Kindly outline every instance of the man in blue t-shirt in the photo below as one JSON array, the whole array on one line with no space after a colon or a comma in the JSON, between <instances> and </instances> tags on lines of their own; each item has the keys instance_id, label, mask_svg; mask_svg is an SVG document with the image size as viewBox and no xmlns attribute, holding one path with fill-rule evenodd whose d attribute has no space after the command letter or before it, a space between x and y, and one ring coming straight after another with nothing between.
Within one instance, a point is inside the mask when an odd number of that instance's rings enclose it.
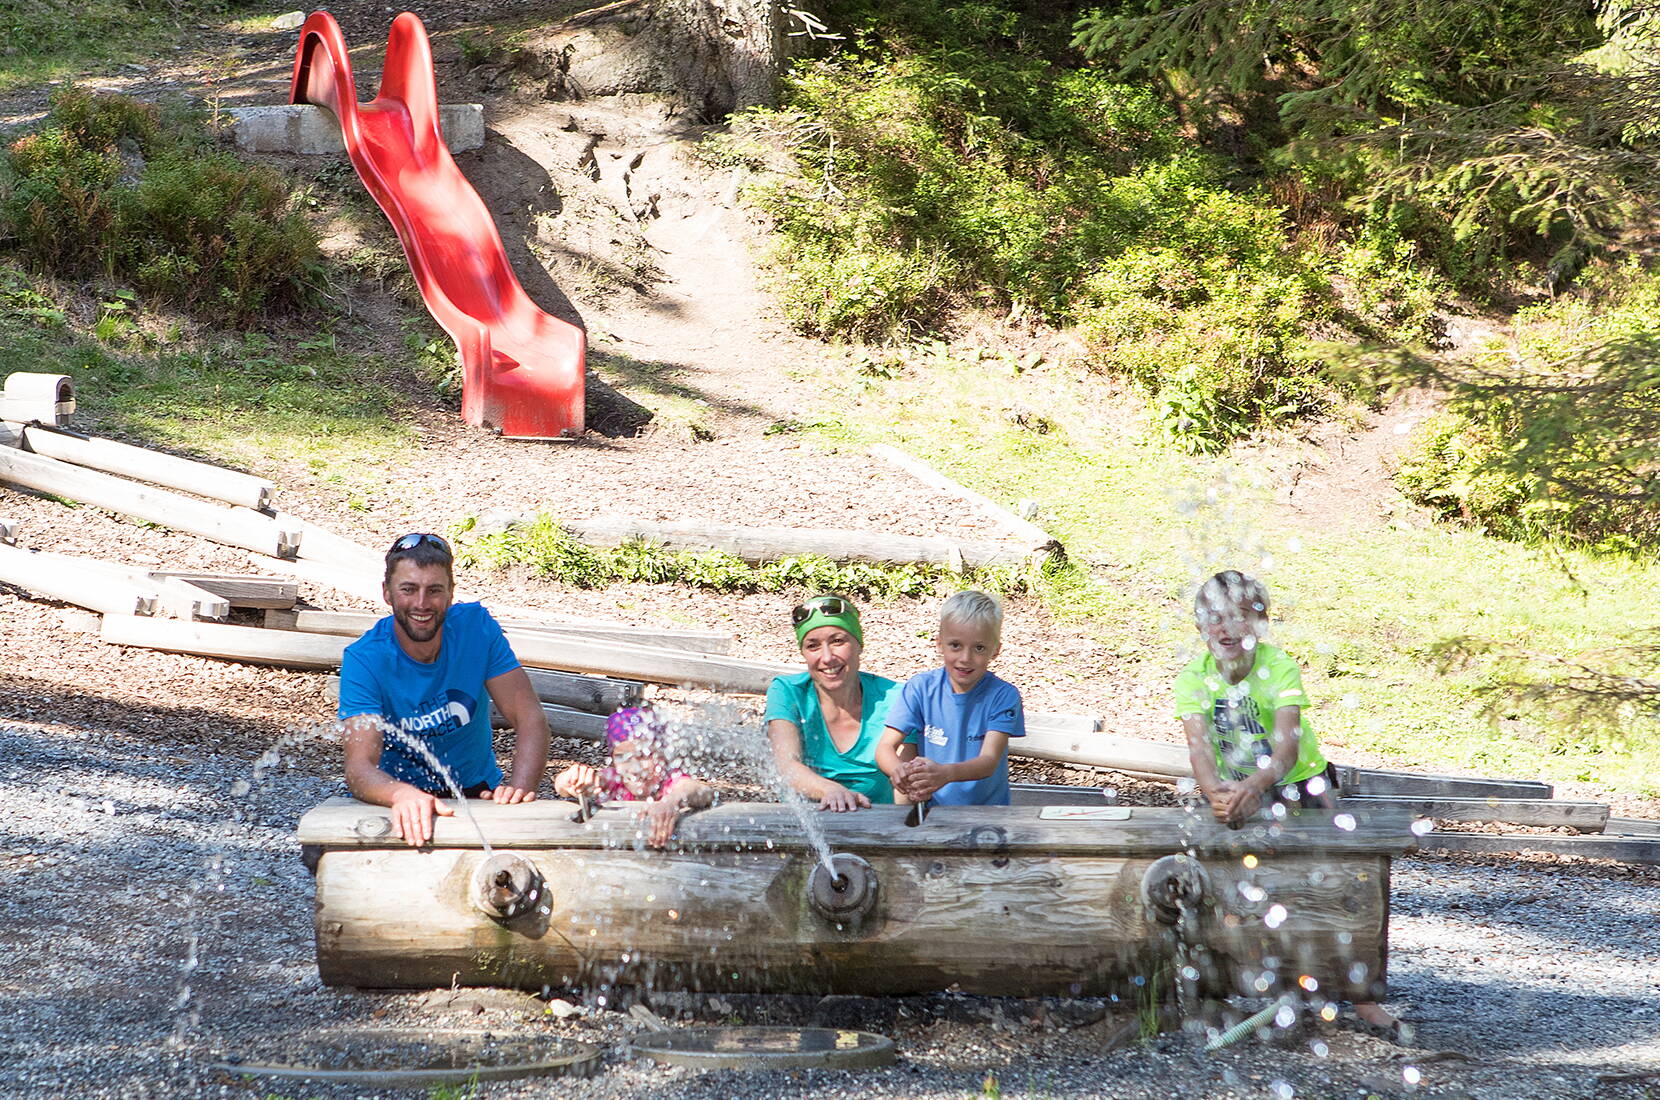
<instances>
[{"instance_id":1,"label":"man in blue t-shirt","mask_svg":"<svg viewBox=\"0 0 1660 1100\"><path fill-rule=\"evenodd\" d=\"M1000 652L1001 606L993 597L981 592L961 592L942 606L937 646L944 665L907 680L888 710L886 729L877 748L877 763L892 781L896 794L915 803L931 800L937 805L1008 805L1010 801L1007 755L1009 738L1025 736L1023 707L1018 689L988 671L990 662Z\"/></svg>"},{"instance_id":2,"label":"man in blue t-shirt","mask_svg":"<svg viewBox=\"0 0 1660 1100\"><path fill-rule=\"evenodd\" d=\"M449 816L455 811L440 800L455 793L511 804L534 800L547 761L549 734L546 717L528 676L515 657L499 625L480 603L453 604L453 558L448 544L436 534L410 534L398 539L387 553L382 595L393 610L344 651L338 713L346 728L346 780L353 794L362 801L391 807L394 831L414 847L430 840L434 815ZM489 715L492 700L516 731L512 775L506 779L494 756Z\"/></svg>"}]
</instances>

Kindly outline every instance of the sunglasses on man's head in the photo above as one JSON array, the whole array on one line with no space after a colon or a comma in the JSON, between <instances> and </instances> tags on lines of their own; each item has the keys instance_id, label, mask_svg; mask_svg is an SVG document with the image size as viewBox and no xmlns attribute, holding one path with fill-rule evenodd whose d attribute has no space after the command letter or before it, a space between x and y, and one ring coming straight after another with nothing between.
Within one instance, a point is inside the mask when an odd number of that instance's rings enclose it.
<instances>
[{"instance_id":1,"label":"sunglasses on man's head","mask_svg":"<svg viewBox=\"0 0 1660 1100\"><path fill-rule=\"evenodd\" d=\"M448 555L452 552L448 543L440 536L430 533L411 533L400 537L392 545L390 552L411 551L422 545L434 545Z\"/></svg>"},{"instance_id":2,"label":"sunglasses on man's head","mask_svg":"<svg viewBox=\"0 0 1660 1100\"><path fill-rule=\"evenodd\" d=\"M813 614L821 612L830 616L841 616L856 613L849 602L839 597L828 596L810 599L792 610L792 625L799 625L808 620Z\"/></svg>"}]
</instances>

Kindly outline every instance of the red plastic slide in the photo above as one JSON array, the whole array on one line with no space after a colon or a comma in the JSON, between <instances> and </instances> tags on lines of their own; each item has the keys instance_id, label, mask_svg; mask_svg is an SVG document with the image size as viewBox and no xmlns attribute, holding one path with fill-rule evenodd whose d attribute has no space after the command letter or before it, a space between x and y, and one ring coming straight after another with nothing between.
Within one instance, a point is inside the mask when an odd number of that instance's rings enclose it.
<instances>
[{"instance_id":1,"label":"red plastic slide","mask_svg":"<svg viewBox=\"0 0 1660 1100\"><path fill-rule=\"evenodd\" d=\"M329 108L339 121L346 149L361 179L394 226L430 313L458 345L463 369L462 419L514 437L549 438L580 434L584 429L585 332L537 308L514 276L489 210L454 162L440 134L431 48L424 26L415 13L403 12L392 23L379 95L360 106L342 32L331 14L318 10L301 27L290 100Z\"/></svg>"}]
</instances>

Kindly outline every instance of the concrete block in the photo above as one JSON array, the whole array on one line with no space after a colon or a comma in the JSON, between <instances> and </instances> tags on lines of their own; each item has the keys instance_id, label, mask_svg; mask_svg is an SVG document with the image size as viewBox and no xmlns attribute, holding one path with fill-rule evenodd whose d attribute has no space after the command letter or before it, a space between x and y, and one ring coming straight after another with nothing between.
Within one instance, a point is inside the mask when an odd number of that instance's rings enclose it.
<instances>
[{"instance_id":1,"label":"concrete block","mask_svg":"<svg viewBox=\"0 0 1660 1100\"><path fill-rule=\"evenodd\" d=\"M332 112L308 103L271 106L231 108L220 113L230 119L238 148L253 153L327 154L344 152L339 126ZM485 133L482 104L440 104L439 124L449 149L458 152L481 147Z\"/></svg>"}]
</instances>

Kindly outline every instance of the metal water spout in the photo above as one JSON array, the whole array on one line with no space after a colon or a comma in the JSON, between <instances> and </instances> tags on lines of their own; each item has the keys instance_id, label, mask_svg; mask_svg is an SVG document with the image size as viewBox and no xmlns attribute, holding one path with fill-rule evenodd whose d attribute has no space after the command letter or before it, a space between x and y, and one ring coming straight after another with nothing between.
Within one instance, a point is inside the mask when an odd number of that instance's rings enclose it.
<instances>
[{"instance_id":1,"label":"metal water spout","mask_svg":"<svg viewBox=\"0 0 1660 1100\"><path fill-rule=\"evenodd\" d=\"M1210 893L1211 888L1208 874L1198 860L1185 854L1171 854L1154 861L1142 877L1140 892L1143 901L1158 924L1177 926L1185 916L1191 918Z\"/></svg>"},{"instance_id":2,"label":"metal water spout","mask_svg":"<svg viewBox=\"0 0 1660 1100\"><path fill-rule=\"evenodd\" d=\"M495 853L481 862L472 877L471 895L474 906L497 921L510 921L532 911L540 904L546 891L546 884L538 870L524 857L507 853Z\"/></svg>"},{"instance_id":3,"label":"metal water spout","mask_svg":"<svg viewBox=\"0 0 1660 1100\"><path fill-rule=\"evenodd\" d=\"M856 924L873 911L878 899L879 883L873 868L861 857L848 853L833 853L828 867L823 864L815 866L808 882L808 900L813 910L823 919L838 924Z\"/></svg>"}]
</instances>

